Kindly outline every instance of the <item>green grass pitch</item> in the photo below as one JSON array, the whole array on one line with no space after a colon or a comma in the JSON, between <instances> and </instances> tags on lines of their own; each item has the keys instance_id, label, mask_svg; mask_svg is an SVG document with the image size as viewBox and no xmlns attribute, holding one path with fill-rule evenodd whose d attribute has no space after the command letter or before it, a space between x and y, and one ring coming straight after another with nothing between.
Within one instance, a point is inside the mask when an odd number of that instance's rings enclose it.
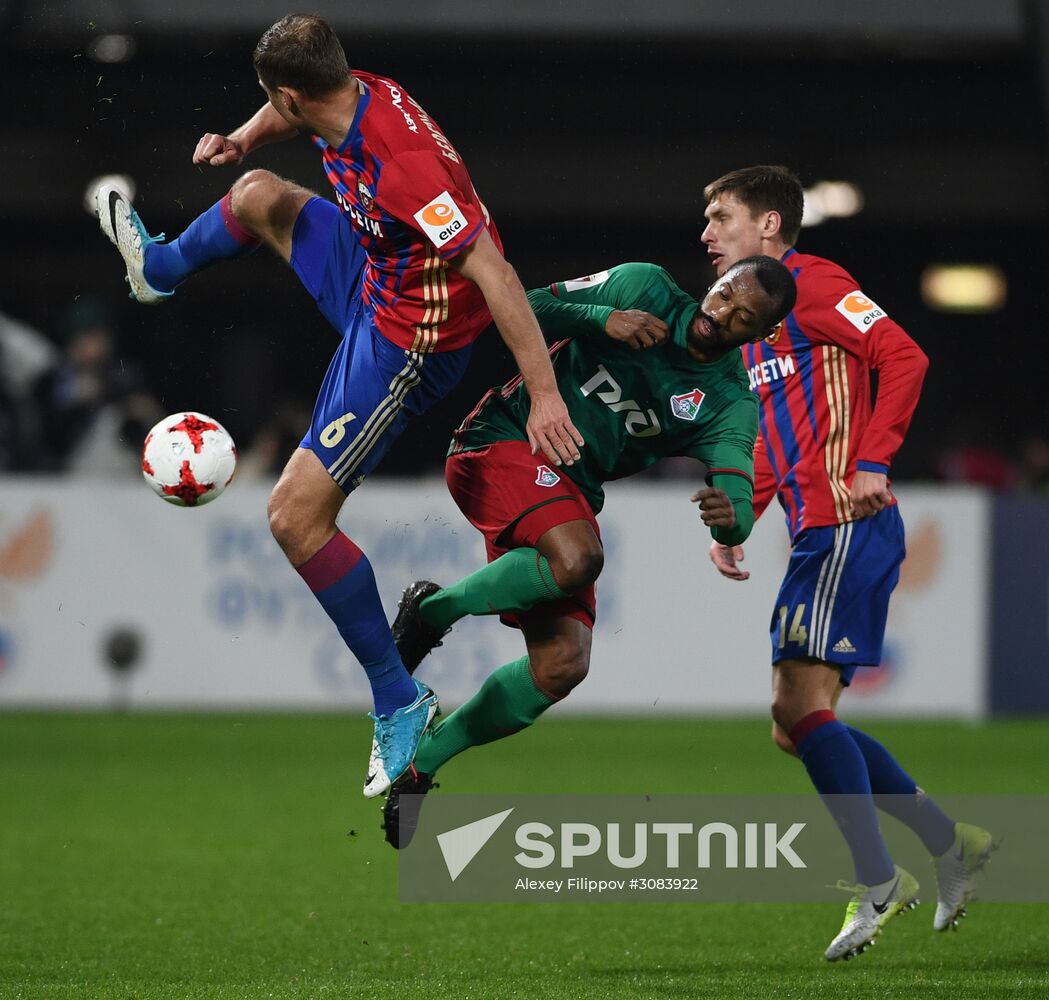
<instances>
[{"instance_id":1,"label":"green grass pitch","mask_svg":"<svg viewBox=\"0 0 1049 1000\"><path fill-rule=\"evenodd\" d=\"M366 720L334 716L127 716L0 714L0 998L303 998L351 997L534 998L1021 998L1049 996L1049 905L977 904L957 934L934 934L930 901L887 927L876 948L852 962L829 965L820 956L842 919L844 905L615 904L409 905L398 902L396 855L381 839L378 806L359 795L369 736ZM559 719L552 715L526 734L466 754L443 769L441 792L753 792L807 790L803 769L773 749L765 720ZM1032 721L985 725L896 722L869 725L929 789L947 793L1049 793L1049 725Z\"/></svg>"}]
</instances>

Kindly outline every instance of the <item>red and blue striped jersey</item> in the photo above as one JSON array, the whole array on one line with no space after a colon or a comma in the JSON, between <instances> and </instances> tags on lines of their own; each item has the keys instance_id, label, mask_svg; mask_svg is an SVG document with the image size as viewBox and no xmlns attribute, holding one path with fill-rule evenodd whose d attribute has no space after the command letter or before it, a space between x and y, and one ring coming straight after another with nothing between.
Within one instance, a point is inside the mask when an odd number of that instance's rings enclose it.
<instances>
[{"instance_id":1,"label":"red and blue striped jersey","mask_svg":"<svg viewBox=\"0 0 1049 1000\"><path fill-rule=\"evenodd\" d=\"M851 520L849 490L857 469L887 473L910 423L929 361L908 334L862 292L856 280L832 261L790 250L782 258L796 279L797 305L769 338L742 348L751 388L760 401L759 434L755 449L755 516L778 494L792 540L806 528L841 524ZM871 371L878 371L877 402L871 407Z\"/></svg>"},{"instance_id":2,"label":"red and blue striped jersey","mask_svg":"<svg viewBox=\"0 0 1049 1000\"><path fill-rule=\"evenodd\" d=\"M323 152L323 165L340 207L347 216L367 256L362 293L381 333L399 346L423 353L454 350L471 343L492 320L480 288L447 265L486 229L497 246L502 249L497 231L475 190L460 156L431 117L396 82L364 71L352 71L361 95L344 143L335 148L316 135L313 140Z\"/></svg>"}]
</instances>

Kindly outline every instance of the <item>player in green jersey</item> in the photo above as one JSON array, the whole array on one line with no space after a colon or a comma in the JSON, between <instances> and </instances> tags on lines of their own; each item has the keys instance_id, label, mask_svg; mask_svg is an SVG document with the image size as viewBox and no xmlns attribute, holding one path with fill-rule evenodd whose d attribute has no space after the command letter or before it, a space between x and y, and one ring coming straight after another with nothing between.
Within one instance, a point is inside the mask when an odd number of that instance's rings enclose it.
<instances>
[{"instance_id":1,"label":"player in green jersey","mask_svg":"<svg viewBox=\"0 0 1049 1000\"><path fill-rule=\"evenodd\" d=\"M717 280L700 303L679 288L666 271L652 264L633 263L529 292L529 300L549 341L556 380L572 421L588 442L580 460L554 470L533 453L525 430L530 401L521 377L488 392L455 433L445 469L449 488L460 509L485 537L489 565L446 588L421 580L406 589L392 630L406 668L412 671L455 622L468 615L495 615L523 631L528 655L495 670L474 697L423 736L414 763L390 791L384 810L386 837L396 848L407 844L418 818L401 807L401 795L427 793L438 768L461 751L521 731L581 682L588 672L595 611L594 584L604 564L597 517L604 503L603 483L637 473L665 456L691 456L707 465L707 487L692 495L713 538L724 545L742 544L753 526L753 456L758 410L740 357L740 345L766 337L794 306L795 286L789 270L769 256L742 259Z\"/></svg>"}]
</instances>

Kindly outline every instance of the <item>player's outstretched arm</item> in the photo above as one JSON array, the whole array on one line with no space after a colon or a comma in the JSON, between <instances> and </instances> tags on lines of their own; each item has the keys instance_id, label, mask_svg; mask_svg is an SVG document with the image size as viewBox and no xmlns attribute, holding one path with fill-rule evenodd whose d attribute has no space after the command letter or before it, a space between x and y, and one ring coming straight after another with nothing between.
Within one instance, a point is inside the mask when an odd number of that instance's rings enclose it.
<instances>
[{"instance_id":1,"label":"player's outstretched arm","mask_svg":"<svg viewBox=\"0 0 1049 1000\"><path fill-rule=\"evenodd\" d=\"M587 332L600 331L612 339L626 344L635 350L655 346L665 341L669 335L668 325L657 316L640 309L620 309L610 303L589 301L594 292L601 290L588 288L576 301L569 290L567 301L548 288L531 289L526 295L547 340L556 340L574 336Z\"/></svg>"},{"instance_id":2,"label":"player's outstretched arm","mask_svg":"<svg viewBox=\"0 0 1049 1000\"><path fill-rule=\"evenodd\" d=\"M193 163L219 166L239 164L250 152L264 145L292 138L298 134L298 130L286 122L270 104L266 102L252 118L228 135L207 133L199 140L193 156Z\"/></svg>"},{"instance_id":3,"label":"player's outstretched arm","mask_svg":"<svg viewBox=\"0 0 1049 1000\"><path fill-rule=\"evenodd\" d=\"M607 319L616 310L613 306L602 303L572 301L563 298L548 286L529 290L526 297L547 342L554 342L582 335L599 335L605 332Z\"/></svg>"},{"instance_id":4,"label":"player's outstretched arm","mask_svg":"<svg viewBox=\"0 0 1049 1000\"><path fill-rule=\"evenodd\" d=\"M563 461L570 464L580 458L579 448L584 445L583 438L572 422L558 388L544 340L523 288L513 268L504 258L486 231L482 231L478 238L450 262L462 275L478 285L503 339L513 354L531 399L531 410L526 428L533 455L540 450L557 466Z\"/></svg>"}]
</instances>

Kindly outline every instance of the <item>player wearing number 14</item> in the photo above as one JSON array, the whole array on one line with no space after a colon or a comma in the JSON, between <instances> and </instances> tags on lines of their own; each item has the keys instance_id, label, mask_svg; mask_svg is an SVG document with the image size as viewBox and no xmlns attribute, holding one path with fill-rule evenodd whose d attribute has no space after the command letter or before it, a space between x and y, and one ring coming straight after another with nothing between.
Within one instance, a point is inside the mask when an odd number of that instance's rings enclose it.
<instances>
[{"instance_id":1,"label":"player wearing number 14","mask_svg":"<svg viewBox=\"0 0 1049 1000\"><path fill-rule=\"evenodd\" d=\"M866 949L890 918L916 904L918 881L893 863L881 834L876 809L883 809L913 829L936 860L938 903L933 926L940 931L956 923L973 891L975 877L988 858L992 842L988 831L949 819L877 739L835 717L837 702L858 668L875 668L880 663L889 602L904 555L904 529L887 475L917 403L928 360L918 346L835 262L796 251L804 197L799 179L783 166L753 166L730 172L707 186L703 241L717 273L726 273L736 259L756 253L772 254L790 268L797 282L797 305L773 335L742 350L751 386L761 404L760 431L754 456L756 518L776 496L785 514L793 548L771 622L774 738L779 748L797 755L837 820L852 853L857 883L841 929L824 953L828 960L848 959ZM742 547L714 543L710 556L722 575L741 582L750 575L740 567ZM879 376L876 404L871 400L871 371Z\"/></svg>"}]
</instances>

